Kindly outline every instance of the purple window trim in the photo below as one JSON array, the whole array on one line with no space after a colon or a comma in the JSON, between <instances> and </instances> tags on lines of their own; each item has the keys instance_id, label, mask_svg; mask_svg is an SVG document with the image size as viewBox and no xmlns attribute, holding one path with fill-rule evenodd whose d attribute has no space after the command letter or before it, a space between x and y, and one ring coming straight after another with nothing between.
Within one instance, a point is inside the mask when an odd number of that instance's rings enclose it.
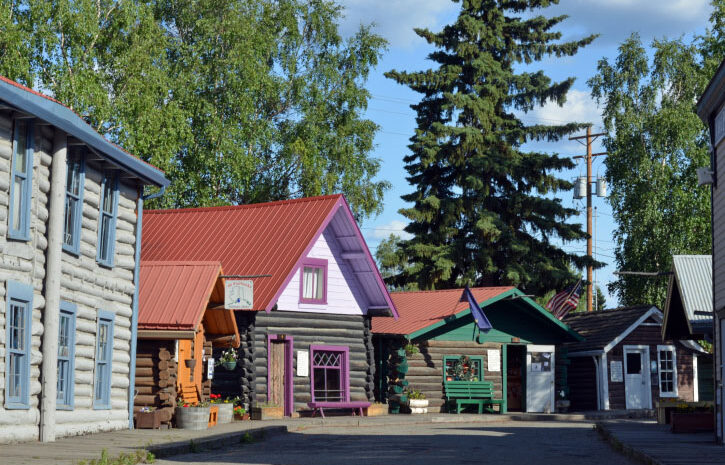
<instances>
[{"instance_id":1,"label":"purple window trim","mask_svg":"<svg viewBox=\"0 0 725 465\"><path fill-rule=\"evenodd\" d=\"M299 299L300 303L321 304L327 304L328 265L328 260L324 259L310 258L305 258L300 265L300 288ZM323 269L323 299L308 299L304 298L304 271L305 267L310 267L319 269Z\"/></svg>"},{"instance_id":2,"label":"purple window trim","mask_svg":"<svg viewBox=\"0 0 725 465\"><path fill-rule=\"evenodd\" d=\"M269 403L270 396L271 362L271 349L272 341L283 341L285 345L285 371L284 376L285 380L285 399L284 412L285 416L291 416L294 409L294 396L293 373L293 336L285 335L283 339L276 334L268 334L267 339L267 400Z\"/></svg>"},{"instance_id":3,"label":"purple window trim","mask_svg":"<svg viewBox=\"0 0 725 465\"><path fill-rule=\"evenodd\" d=\"M310 369L310 392L312 402L315 402L314 389L314 355L315 351L328 351L343 352L343 358L341 370L341 375L343 378L341 384L344 390L344 402L350 402L350 387L349 364L349 346L317 345L310 345L310 359L309 363Z\"/></svg>"}]
</instances>

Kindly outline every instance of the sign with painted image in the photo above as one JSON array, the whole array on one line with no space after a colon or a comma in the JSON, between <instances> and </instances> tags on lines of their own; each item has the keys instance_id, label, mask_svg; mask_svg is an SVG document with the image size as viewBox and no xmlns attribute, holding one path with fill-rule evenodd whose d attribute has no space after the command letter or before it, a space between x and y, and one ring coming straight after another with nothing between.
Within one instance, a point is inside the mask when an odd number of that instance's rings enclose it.
<instances>
[{"instance_id":1,"label":"sign with painted image","mask_svg":"<svg viewBox=\"0 0 725 465\"><path fill-rule=\"evenodd\" d=\"M305 350L297 350L297 358L296 375L301 377L305 377L309 376L309 351Z\"/></svg>"},{"instance_id":2,"label":"sign with painted image","mask_svg":"<svg viewBox=\"0 0 725 465\"><path fill-rule=\"evenodd\" d=\"M225 279L225 309L240 310L253 310L253 280Z\"/></svg>"},{"instance_id":3,"label":"sign with painted image","mask_svg":"<svg viewBox=\"0 0 725 465\"><path fill-rule=\"evenodd\" d=\"M214 373L214 366L215 368L214 358L208 358L207 361L207 379L213 379Z\"/></svg>"},{"instance_id":4,"label":"sign with painted image","mask_svg":"<svg viewBox=\"0 0 725 465\"><path fill-rule=\"evenodd\" d=\"M501 371L501 361L500 350L496 349L490 349L487 351L488 365L488 372L497 372Z\"/></svg>"},{"instance_id":5,"label":"sign with painted image","mask_svg":"<svg viewBox=\"0 0 725 465\"><path fill-rule=\"evenodd\" d=\"M610 378L612 382L623 382L624 378L623 377L623 361L610 361Z\"/></svg>"}]
</instances>

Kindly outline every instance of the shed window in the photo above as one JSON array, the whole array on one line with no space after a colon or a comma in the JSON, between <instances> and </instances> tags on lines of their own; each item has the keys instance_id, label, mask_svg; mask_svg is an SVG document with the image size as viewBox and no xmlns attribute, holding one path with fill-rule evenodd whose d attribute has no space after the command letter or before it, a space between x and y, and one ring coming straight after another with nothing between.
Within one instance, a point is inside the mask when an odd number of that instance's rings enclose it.
<instances>
[{"instance_id":1,"label":"shed window","mask_svg":"<svg viewBox=\"0 0 725 465\"><path fill-rule=\"evenodd\" d=\"M96 353L94 387L94 408L99 409L110 409L110 388L112 361L113 339L114 313L99 311L97 331Z\"/></svg>"},{"instance_id":2,"label":"shed window","mask_svg":"<svg viewBox=\"0 0 725 465\"><path fill-rule=\"evenodd\" d=\"M32 321L32 303L33 291L31 286L15 282L9 281L7 285L6 332L6 363L5 407L9 409L29 409L29 381L30 359L31 333L30 329Z\"/></svg>"},{"instance_id":3,"label":"shed window","mask_svg":"<svg viewBox=\"0 0 725 465\"><path fill-rule=\"evenodd\" d=\"M332 402L349 400L349 392L348 347L321 346L311 346L312 370L312 377L311 381L312 389L312 401L330 401Z\"/></svg>"},{"instance_id":4,"label":"shed window","mask_svg":"<svg viewBox=\"0 0 725 465\"><path fill-rule=\"evenodd\" d=\"M637 352L627 352L626 355L626 374L641 374L642 370L642 366L641 353Z\"/></svg>"},{"instance_id":5,"label":"shed window","mask_svg":"<svg viewBox=\"0 0 725 465\"><path fill-rule=\"evenodd\" d=\"M82 152L77 151L70 155L67 161L67 173L65 203L64 230L63 241L63 249L74 254L79 254L82 212L84 180L84 162Z\"/></svg>"},{"instance_id":6,"label":"shed window","mask_svg":"<svg viewBox=\"0 0 725 465\"><path fill-rule=\"evenodd\" d=\"M462 355L460 356L445 356L443 361L444 363L444 379L446 382L457 381L483 381L482 369L483 365L483 357L479 356L472 356Z\"/></svg>"},{"instance_id":7,"label":"shed window","mask_svg":"<svg viewBox=\"0 0 725 465\"><path fill-rule=\"evenodd\" d=\"M312 303L326 303L327 277L327 260L308 259L304 263L302 267L300 298L301 302Z\"/></svg>"},{"instance_id":8,"label":"shed window","mask_svg":"<svg viewBox=\"0 0 725 465\"><path fill-rule=\"evenodd\" d=\"M60 308L59 331L58 356L57 365L57 408L73 410L74 378L74 361L75 343L74 339L75 329L75 315L76 309L75 305L65 302L61 302Z\"/></svg>"},{"instance_id":9,"label":"shed window","mask_svg":"<svg viewBox=\"0 0 725 465\"><path fill-rule=\"evenodd\" d=\"M101 205L99 217L97 262L108 267L113 267L114 261L116 222L118 197L118 177L114 174L107 173L103 178L102 185Z\"/></svg>"},{"instance_id":10,"label":"shed window","mask_svg":"<svg viewBox=\"0 0 725 465\"><path fill-rule=\"evenodd\" d=\"M11 181L9 217L9 229L8 234L11 239L30 240L30 226L33 156L33 125L31 121L16 118L14 131L13 150L13 157L11 169Z\"/></svg>"},{"instance_id":11,"label":"shed window","mask_svg":"<svg viewBox=\"0 0 725 465\"><path fill-rule=\"evenodd\" d=\"M677 397L677 382L676 359L676 352L674 346L658 346L658 362L660 397Z\"/></svg>"}]
</instances>

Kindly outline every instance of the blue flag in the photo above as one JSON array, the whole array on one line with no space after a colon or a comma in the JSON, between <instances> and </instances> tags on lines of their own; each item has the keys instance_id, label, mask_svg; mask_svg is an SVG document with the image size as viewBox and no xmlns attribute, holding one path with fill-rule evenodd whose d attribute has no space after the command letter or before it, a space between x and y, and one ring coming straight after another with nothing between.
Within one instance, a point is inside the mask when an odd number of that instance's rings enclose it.
<instances>
[{"instance_id":1,"label":"blue flag","mask_svg":"<svg viewBox=\"0 0 725 465\"><path fill-rule=\"evenodd\" d=\"M468 302L473 317L476 324L481 331L485 333L489 332L492 328L492 326L485 314L476 301L468 286L466 285L463 291L463 293L459 301L462 302Z\"/></svg>"}]
</instances>

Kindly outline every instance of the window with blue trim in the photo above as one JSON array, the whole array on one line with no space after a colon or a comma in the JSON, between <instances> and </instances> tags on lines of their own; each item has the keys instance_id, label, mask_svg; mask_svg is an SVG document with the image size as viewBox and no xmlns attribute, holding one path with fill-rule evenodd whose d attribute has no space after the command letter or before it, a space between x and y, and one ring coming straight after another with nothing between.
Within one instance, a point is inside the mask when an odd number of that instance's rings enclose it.
<instances>
[{"instance_id":1,"label":"window with blue trim","mask_svg":"<svg viewBox=\"0 0 725 465\"><path fill-rule=\"evenodd\" d=\"M76 305L70 303L61 301L60 309L58 349L57 372L57 399L56 404L58 409L72 410L74 403L74 364L75 342L74 338L75 330Z\"/></svg>"},{"instance_id":2,"label":"window with blue trim","mask_svg":"<svg viewBox=\"0 0 725 465\"><path fill-rule=\"evenodd\" d=\"M114 262L116 223L118 196L118 178L116 174L108 173L104 175L101 188L100 210L99 217L97 262L105 266L112 267Z\"/></svg>"},{"instance_id":3,"label":"window with blue trim","mask_svg":"<svg viewBox=\"0 0 725 465\"><path fill-rule=\"evenodd\" d=\"M29 384L32 308L33 290L31 286L8 280L7 287L6 328L5 393L5 407L9 409L29 409Z\"/></svg>"},{"instance_id":4,"label":"window with blue trim","mask_svg":"<svg viewBox=\"0 0 725 465\"><path fill-rule=\"evenodd\" d=\"M67 160L67 173L65 203L63 249L71 253L78 254L80 245L84 182L85 178L84 171L84 162L83 153L79 147L75 151L70 154Z\"/></svg>"},{"instance_id":5,"label":"window with blue trim","mask_svg":"<svg viewBox=\"0 0 725 465\"><path fill-rule=\"evenodd\" d=\"M112 362L114 314L109 312L99 311L98 316L95 366L94 387L94 408L99 409L110 409L110 386L111 380Z\"/></svg>"},{"instance_id":6,"label":"window with blue trim","mask_svg":"<svg viewBox=\"0 0 725 465\"><path fill-rule=\"evenodd\" d=\"M25 240L30 240L30 225L33 158L33 125L31 121L23 119L15 119L14 124L13 157L11 169L11 181L8 237L12 239Z\"/></svg>"}]
</instances>

